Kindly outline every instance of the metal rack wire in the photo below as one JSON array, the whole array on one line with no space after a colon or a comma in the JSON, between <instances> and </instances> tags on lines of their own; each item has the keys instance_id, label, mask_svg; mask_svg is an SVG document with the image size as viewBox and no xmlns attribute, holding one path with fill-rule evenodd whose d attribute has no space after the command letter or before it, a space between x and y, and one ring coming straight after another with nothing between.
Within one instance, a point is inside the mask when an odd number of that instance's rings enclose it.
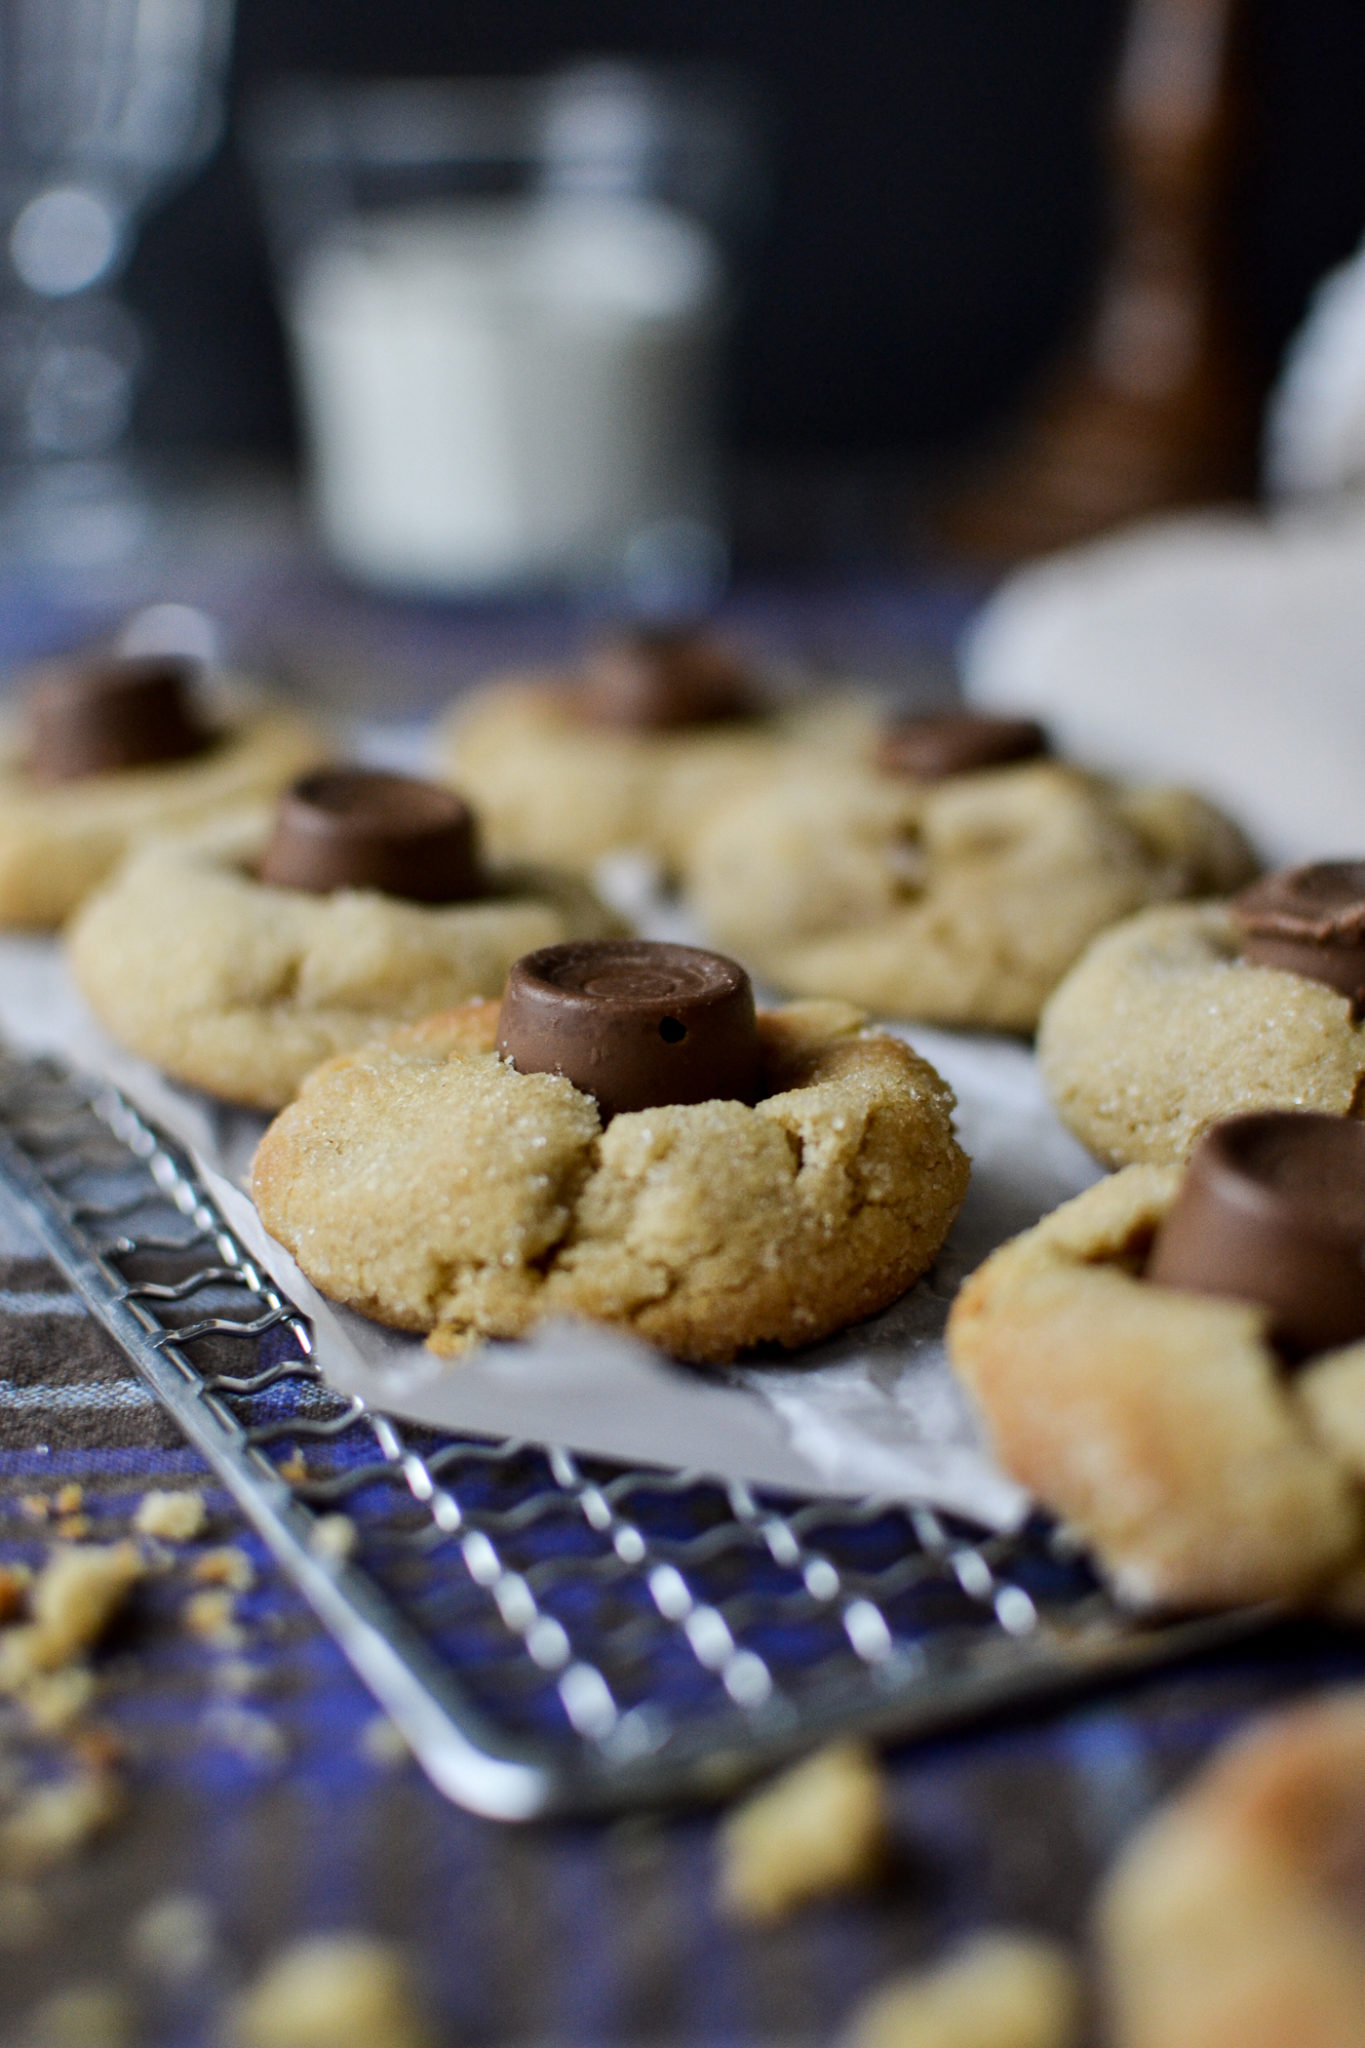
<instances>
[{"instance_id":1,"label":"metal rack wire","mask_svg":"<svg viewBox=\"0 0 1365 2048\"><path fill-rule=\"evenodd\" d=\"M908 1736L1163 1661L1247 1631L1253 1616L1140 1627L1111 1603L1074 1547L1041 1521L1007 1538L926 1507L781 1496L693 1474L622 1468L533 1442L444 1435L371 1410L327 1387L313 1358L309 1324L234 1235L184 1152L111 1086L0 1049L0 1174L49 1254L223 1480L442 1790L461 1805L499 1819L602 1810L721 1792L794 1751L839 1732Z\"/></svg>"}]
</instances>

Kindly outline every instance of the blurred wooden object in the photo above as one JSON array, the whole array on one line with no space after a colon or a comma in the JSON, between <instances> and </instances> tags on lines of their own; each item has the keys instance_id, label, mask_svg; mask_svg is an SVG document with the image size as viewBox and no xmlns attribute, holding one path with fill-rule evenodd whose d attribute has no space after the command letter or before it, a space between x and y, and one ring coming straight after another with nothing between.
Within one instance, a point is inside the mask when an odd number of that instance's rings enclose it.
<instances>
[{"instance_id":1,"label":"blurred wooden object","mask_svg":"<svg viewBox=\"0 0 1365 2048\"><path fill-rule=\"evenodd\" d=\"M961 552L1003 562L1042 552L1158 509L1246 495L1255 476L1256 417L1250 372L1238 353L1227 293L1226 211L1239 128L1238 0L1132 0L1113 107L1114 225L1089 323L1007 448L952 496L938 521L942 534Z\"/></svg>"}]
</instances>

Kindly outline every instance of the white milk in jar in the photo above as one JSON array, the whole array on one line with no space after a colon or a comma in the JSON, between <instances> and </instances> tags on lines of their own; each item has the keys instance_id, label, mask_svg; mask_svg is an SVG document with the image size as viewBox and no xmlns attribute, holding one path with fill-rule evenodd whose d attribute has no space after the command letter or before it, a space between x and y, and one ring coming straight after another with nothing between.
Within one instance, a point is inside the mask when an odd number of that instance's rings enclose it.
<instances>
[{"instance_id":1,"label":"white milk in jar","mask_svg":"<svg viewBox=\"0 0 1365 2048\"><path fill-rule=\"evenodd\" d=\"M445 204L353 220L315 248L295 281L289 312L312 460L312 484L323 533L340 563L367 581L454 594L618 574L631 549L682 521L715 525L714 373L722 272L705 229L661 206L637 200L564 196Z\"/></svg>"}]
</instances>

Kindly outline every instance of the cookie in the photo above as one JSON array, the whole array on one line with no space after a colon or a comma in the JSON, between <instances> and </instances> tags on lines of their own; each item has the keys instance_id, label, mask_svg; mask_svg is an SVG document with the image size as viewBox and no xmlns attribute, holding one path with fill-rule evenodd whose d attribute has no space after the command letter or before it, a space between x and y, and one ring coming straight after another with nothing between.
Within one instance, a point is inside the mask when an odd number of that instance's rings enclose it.
<instances>
[{"instance_id":1,"label":"cookie","mask_svg":"<svg viewBox=\"0 0 1365 2048\"><path fill-rule=\"evenodd\" d=\"M266 1133L254 1161L253 1192L263 1221L323 1293L395 1328L426 1333L434 1350L455 1354L476 1337L518 1337L548 1315L571 1315L618 1325L688 1361L719 1364L760 1343L799 1347L879 1311L931 1265L964 1196L969 1166L951 1131L952 1094L931 1067L897 1040L862 1033L862 1016L845 1004L798 1005L758 1015L758 1100L712 1100L618 1113L603 1128L596 1101L559 1074L519 1071L497 1054L501 1004L486 1001L457 1008L323 1065Z\"/></svg>"},{"instance_id":2,"label":"cookie","mask_svg":"<svg viewBox=\"0 0 1365 2048\"><path fill-rule=\"evenodd\" d=\"M1365 1826L1365 1688L1327 1694L1261 1722L1229 1743L1129 1844L1104 1886L1098 1918L1099 1950L1116 2048L1358 2048L1365 2040L1365 1928L1359 1899Z\"/></svg>"},{"instance_id":3,"label":"cookie","mask_svg":"<svg viewBox=\"0 0 1365 2048\"><path fill-rule=\"evenodd\" d=\"M694 636L648 636L643 642L611 643L574 674L549 672L500 678L447 717L438 740L441 767L477 804L492 849L505 857L547 860L588 870L611 852L638 851L651 855L666 875L675 875L694 829L712 809L777 772L793 754L857 753L875 723L870 702L856 693L821 696L780 708L767 702L757 681L723 661Z\"/></svg>"},{"instance_id":4,"label":"cookie","mask_svg":"<svg viewBox=\"0 0 1365 2048\"><path fill-rule=\"evenodd\" d=\"M1365 1342L1321 1353L1292 1373L1273 1344L1269 1311L1253 1303L1157 1285L1143 1278L1152 1244L1183 1183L1179 1167L1135 1165L1094 1186L994 1253L964 1285L950 1313L947 1337L951 1362L974 1396L1001 1464L1087 1540L1119 1595L1135 1605L1211 1608L1250 1602L1329 1600L1362 1561L1365 1544L1360 1488L1365 1466Z\"/></svg>"},{"instance_id":5,"label":"cookie","mask_svg":"<svg viewBox=\"0 0 1365 2048\"><path fill-rule=\"evenodd\" d=\"M1094 934L1150 901L1232 887L1254 869L1251 853L1235 828L1199 798L1179 790L1127 790L1055 760L1037 759L923 780L838 760L789 774L714 811L692 837L683 886L711 940L738 952L778 988L806 996L844 996L878 1012L956 1025L1031 1032L1046 998Z\"/></svg>"},{"instance_id":6,"label":"cookie","mask_svg":"<svg viewBox=\"0 0 1365 2048\"><path fill-rule=\"evenodd\" d=\"M476 995L500 992L510 964L529 948L572 936L611 933L621 927L579 878L554 871L491 865L486 898L435 905L401 899L372 887L331 890L267 885L255 873L272 842L272 816L255 809L202 834L158 841L143 847L85 904L68 931L70 967L90 1006L114 1038L176 1079L232 1102L272 1110L291 1100L304 1076L320 1062L387 1029Z\"/></svg>"},{"instance_id":7,"label":"cookie","mask_svg":"<svg viewBox=\"0 0 1365 2048\"><path fill-rule=\"evenodd\" d=\"M1062 1119L1105 1165L1183 1161L1204 1128L1223 1117L1254 1108L1302 1108L1343 1116L1360 1114L1365 1068L1365 1027L1355 1022L1349 996L1306 975L1248 962L1229 908L1221 903L1150 908L1099 937L1061 983L1043 1010L1037 1051L1043 1080Z\"/></svg>"},{"instance_id":8,"label":"cookie","mask_svg":"<svg viewBox=\"0 0 1365 2048\"><path fill-rule=\"evenodd\" d=\"M27 712L9 717L0 729L0 927L40 930L58 927L134 846L150 835L194 827L274 793L303 769L326 758L330 748L314 726L302 717L222 686L202 711L203 732L177 721L161 690L143 710L151 714L140 736L121 748L106 716L102 731L85 730L65 684L88 677L89 665L54 665L35 688ZM167 668L166 664L114 662L97 665L95 673L107 681ZM116 765L129 757L142 765Z\"/></svg>"}]
</instances>

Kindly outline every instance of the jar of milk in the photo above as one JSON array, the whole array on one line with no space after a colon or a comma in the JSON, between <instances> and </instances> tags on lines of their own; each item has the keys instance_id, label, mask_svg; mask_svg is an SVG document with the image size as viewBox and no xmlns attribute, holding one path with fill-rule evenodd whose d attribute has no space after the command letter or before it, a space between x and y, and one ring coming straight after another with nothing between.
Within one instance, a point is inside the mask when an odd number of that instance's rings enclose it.
<instances>
[{"instance_id":1,"label":"jar of milk","mask_svg":"<svg viewBox=\"0 0 1365 2048\"><path fill-rule=\"evenodd\" d=\"M257 153L279 250L315 515L326 544L341 567L368 583L421 592L476 596L571 584L600 586L629 601L632 583L657 593L716 575L725 558L716 437L719 356L727 301L721 246L705 195L722 208L746 188L742 124L716 117L716 100L679 106L679 90L634 67L596 64L548 80L296 86L277 92L256 118Z\"/></svg>"}]
</instances>

